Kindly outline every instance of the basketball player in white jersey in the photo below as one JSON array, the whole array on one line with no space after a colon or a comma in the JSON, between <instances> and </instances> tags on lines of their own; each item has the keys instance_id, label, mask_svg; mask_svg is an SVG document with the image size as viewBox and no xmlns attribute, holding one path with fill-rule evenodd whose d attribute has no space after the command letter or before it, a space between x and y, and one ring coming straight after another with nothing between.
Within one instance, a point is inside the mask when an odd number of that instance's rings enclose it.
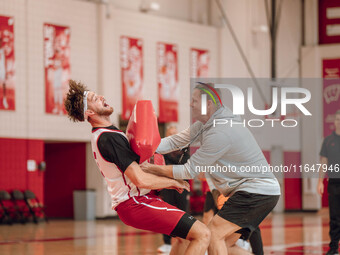
<instances>
[{"instance_id":1,"label":"basketball player in white jersey","mask_svg":"<svg viewBox=\"0 0 340 255\"><path fill-rule=\"evenodd\" d=\"M99 169L105 180L112 200L112 207L124 223L139 229L147 230L189 240L190 242L184 254L203 255L207 249L210 241L210 230L202 223L183 211L166 203L156 196L149 195L150 190L167 188L168 189L175 189L181 192L185 189L189 191L189 186L187 182L165 177L161 177L143 172L139 165L139 156L132 151L127 138L124 133L116 128L110 121L110 116L114 109L105 101L104 97L98 95L92 91L88 91L83 84L70 80L70 87L65 100L65 107L68 113L69 118L74 121L83 121L87 120L92 126L92 137L91 141L93 153ZM184 245L177 245L183 241L179 241L174 244L170 254L181 254Z\"/></svg>"}]
</instances>

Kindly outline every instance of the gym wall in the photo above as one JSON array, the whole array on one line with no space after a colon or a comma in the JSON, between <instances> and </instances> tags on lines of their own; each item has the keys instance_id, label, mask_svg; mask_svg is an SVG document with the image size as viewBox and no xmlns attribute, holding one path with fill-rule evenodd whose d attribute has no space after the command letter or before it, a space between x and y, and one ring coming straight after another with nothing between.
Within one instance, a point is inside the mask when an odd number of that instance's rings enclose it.
<instances>
[{"instance_id":1,"label":"gym wall","mask_svg":"<svg viewBox=\"0 0 340 255\"><path fill-rule=\"evenodd\" d=\"M90 126L86 123L72 123L64 116L49 115L45 113L45 92L43 58L43 23L69 26L71 30L70 44L71 52L71 78L85 82L90 88L105 96L107 101L116 108L111 120L117 124L121 108L121 82L119 56L119 39L122 34L143 39L144 53L144 98L152 100L156 113L158 109L157 75L156 70L156 42L163 42L178 44L179 85L180 89L178 130L185 129L189 124L190 119L189 106L189 52L192 47L210 50L210 77L250 77L227 28L221 26L220 13L214 6L211 19L216 26L208 26L130 11L118 9L110 5L108 10L103 6L83 1L67 0L0 0L0 14L14 17L16 73L16 111L0 111L0 149L6 152L8 142L19 151L25 151L28 146L23 143L17 143L16 139L36 140L42 143L47 141L78 142L86 142L86 188L96 188L98 194L97 215L101 217L112 213L104 184L94 162L89 144L90 134ZM266 25L265 9L262 0L224 0L224 4L231 23L257 77L270 77L270 45L268 32L261 32L261 25ZM298 60L300 52L300 1L286 0L283 5L278 37L277 76L282 78L299 76ZM301 137L299 129L288 135L276 136L266 129L252 131L268 158L273 147L280 145L285 158L282 163L303 160L318 161L318 152L322 139L322 133L317 125L305 134L305 138ZM319 52L340 52L337 46L327 46L319 47L307 47L302 52L306 77L321 77L321 56ZM306 12L306 42L312 45L316 43L314 30L310 29L315 22L315 0L306 1L307 7L314 11ZM319 139L307 148L299 141L315 135ZM14 153L12 157L3 157L3 165L16 165ZM26 161L30 158L25 157L20 164L23 169L21 175L26 175ZM37 190L43 190L43 177L37 181ZM312 106L321 109L322 101L316 100ZM11 171L0 166L5 176L11 176ZM44 151L39 149L38 160L44 160ZM9 187L0 183L0 189ZM269 98L270 93L267 89L266 94ZM316 117L322 122L321 116Z\"/></svg>"}]
</instances>

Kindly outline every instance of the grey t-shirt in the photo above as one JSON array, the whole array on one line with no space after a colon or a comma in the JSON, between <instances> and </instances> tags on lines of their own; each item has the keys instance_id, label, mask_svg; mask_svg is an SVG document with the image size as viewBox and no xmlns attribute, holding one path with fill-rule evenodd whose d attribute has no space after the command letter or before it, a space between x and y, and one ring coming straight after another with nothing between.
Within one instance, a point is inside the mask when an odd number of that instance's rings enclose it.
<instances>
[{"instance_id":1,"label":"grey t-shirt","mask_svg":"<svg viewBox=\"0 0 340 255\"><path fill-rule=\"evenodd\" d=\"M218 190L225 195L230 195L240 190L265 195L281 195L279 183L273 174L268 171L269 167L267 162L261 150L251 132L240 123L232 126L228 124L224 125L214 125L214 119L234 120L236 122L241 120L233 116L230 110L225 107L220 107L206 123L196 122L187 129L175 135L162 139L157 151L163 154L186 146L194 140L200 144L200 148L193 154L185 165L173 165L173 174L175 179L194 179L199 173L204 172L207 178L210 178Z\"/></svg>"}]
</instances>

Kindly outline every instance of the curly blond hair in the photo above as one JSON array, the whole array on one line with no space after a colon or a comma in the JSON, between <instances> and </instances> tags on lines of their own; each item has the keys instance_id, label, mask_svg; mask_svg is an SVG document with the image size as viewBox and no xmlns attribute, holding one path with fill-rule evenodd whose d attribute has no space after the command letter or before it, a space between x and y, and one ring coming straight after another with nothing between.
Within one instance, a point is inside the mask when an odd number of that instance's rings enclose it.
<instances>
[{"instance_id":1,"label":"curly blond hair","mask_svg":"<svg viewBox=\"0 0 340 255\"><path fill-rule=\"evenodd\" d=\"M69 80L69 90L66 96L66 98L64 102L65 108L68 114L68 116L72 121L76 122L80 121L84 121L84 100L83 102L84 93L87 89L85 85L80 82L77 82L73 80Z\"/></svg>"}]
</instances>

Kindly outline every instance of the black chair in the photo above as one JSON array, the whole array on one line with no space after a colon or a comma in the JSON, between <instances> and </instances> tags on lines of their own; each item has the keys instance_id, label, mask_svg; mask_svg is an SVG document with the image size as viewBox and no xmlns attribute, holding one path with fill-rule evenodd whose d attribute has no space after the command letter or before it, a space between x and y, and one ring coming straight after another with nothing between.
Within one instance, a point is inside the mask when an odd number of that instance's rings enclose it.
<instances>
[{"instance_id":1,"label":"black chair","mask_svg":"<svg viewBox=\"0 0 340 255\"><path fill-rule=\"evenodd\" d=\"M26 203L24 196L24 195L21 191L17 190L13 190L12 193L12 197L15 207L16 210L19 216L19 221L24 224L25 223L30 220L31 215L30 210Z\"/></svg>"},{"instance_id":2,"label":"black chair","mask_svg":"<svg viewBox=\"0 0 340 255\"><path fill-rule=\"evenodd\" d=\"M45 212L45 206L42 204L40 202L33 192L29 190L25 190L27 191L24 191L24 195L25 201L29 209L35 223L38 223L39 219L42 219L46 221L44 222L48 222L48 219Z\"/></svg>"},{"instance_id":3,"label":"black chair","mask_svg":"<svg viewBox=\"0 0 340 255\"><path fill-rule=\"evenodd\" d=\"M0 193L0 222L2 223L6 223L11 225L15 219L16 213L15 207L12 200L10 195L7 191L1 190Z\"/></svg>"}]
</instances>

